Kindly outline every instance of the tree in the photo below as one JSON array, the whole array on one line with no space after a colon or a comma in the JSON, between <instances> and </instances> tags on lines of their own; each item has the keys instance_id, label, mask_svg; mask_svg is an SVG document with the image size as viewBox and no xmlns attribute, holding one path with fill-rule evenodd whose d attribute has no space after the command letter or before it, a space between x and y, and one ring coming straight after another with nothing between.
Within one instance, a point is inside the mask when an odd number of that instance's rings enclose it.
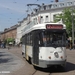
<instances>
[{"instance_id":1,"label":"tree","mask_svg":"<svg viewBox=\"0 0 75 75\"><path fill-rule=\"evenodd\" d=\"M75 16L74 14L72 19L72 12L73 13L75 13L75 10L73 8L71 11L71 8L67 8L63 10L61 14L59 14L55 15L54 23L55 22L56 22L62 19L64 24L66 25L68 35L71 36L72 36L72 20L73 20L75 26Z\"/></svg>"},{"instance_id":2,"label":"tree","mask_svg":"<svg viewBox=\"0 0 75 75\"><path fill-rule=\"evenodd\" d=\"M8 45L11 41L13 44L14 40L13 38L7 38L7 43Z\"/></svg>"}]
</instances>

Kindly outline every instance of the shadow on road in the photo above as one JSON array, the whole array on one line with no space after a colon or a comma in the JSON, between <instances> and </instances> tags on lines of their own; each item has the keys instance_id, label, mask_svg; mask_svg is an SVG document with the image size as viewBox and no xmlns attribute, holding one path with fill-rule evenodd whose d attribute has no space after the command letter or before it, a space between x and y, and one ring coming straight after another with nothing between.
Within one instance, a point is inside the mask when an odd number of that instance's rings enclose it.
<instances>
[{"instance_id":1,"label":"shadow on road","mask_svg":"<svg viewBox=\"0 0 75 75\"><path fill-rule=\"evenodd\" d=\"M59 67L53 66L52 66L48 68L42 68L36 67L35 69L43 72L52 73L65 72L65 69L61 68L63 67L57 66Z\"/></svg>"},{"instance_id":2,"label":"shadow on road","mask_svg":"<svg viewBox=\"0 0 75 75\"><path fill-rule=\"evenodd\" d=\"M34 67L35 69L41 71L51 73L56 73L60 72L58 73L63 72L67 72L75 70L75 64L68 62L67 63L67 64L65 68L64 68L60 66L52 66L48 68L44 68Z\"/></svg>"},{"instance_id":3,"label":"shadow on road","mask_svg":"<svg viewBox=\"0 0 75 75\"><path fill-rule=\"evenodd\" d=\"M10 54L6 54L6 52L0 52L0 57L6 56L10 56Z\"/></svg>"},{"instance_id":4,"label":"shadow on road","mask_svg":"<svg viewBox=\"0 0 75 75\"><path fill-rule=\"evenodd\" d=\"M0 65L2 63L6 63L10 62L11 58L0 58Z\"/></svg>"},{"instance_id":5,"label":"shadow on road","mask_svg":"<svg viewBox=\"0 0 75 75\"><path fill-rule=\"evenodd\" d=\"M66 72L75 70L75 64L70 62L67 62L66 71L68 71Z\"/></svg>"},{"instance_id":6,"label":"shadow on road","mask_svg":"<svg viewBox=\"0 0 75 75\"><path fill-rule=\"evenodd\" d=\"M6 63L10 62L13 58L9 57L12 55L5 53L7 52L0 52L0 65L2 63Z\"/></svg>"}]
</instances>

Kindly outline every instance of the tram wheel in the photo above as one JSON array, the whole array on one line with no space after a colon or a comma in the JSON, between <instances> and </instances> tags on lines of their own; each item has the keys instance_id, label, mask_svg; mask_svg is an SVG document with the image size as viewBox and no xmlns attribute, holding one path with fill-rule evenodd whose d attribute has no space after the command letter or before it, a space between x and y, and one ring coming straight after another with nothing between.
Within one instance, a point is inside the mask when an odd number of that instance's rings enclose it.
<instances>
[{"instance_id":1,"label":"tram wheel","mask_svg":"<svg viewBox=\"0 0 75 75\"><path fill-rule=\"evenodd\" d=\"M32 64L30 56L28 61L30 65L31 64Z\"/></svg>"}]
</instances>

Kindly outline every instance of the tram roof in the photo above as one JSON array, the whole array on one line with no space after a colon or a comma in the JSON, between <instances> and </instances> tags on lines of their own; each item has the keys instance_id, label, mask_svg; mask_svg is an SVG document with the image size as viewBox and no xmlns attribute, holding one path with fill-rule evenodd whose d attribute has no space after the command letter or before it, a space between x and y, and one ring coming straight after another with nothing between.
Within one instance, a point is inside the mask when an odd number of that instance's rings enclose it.
<instances>
[{"instance_id":1,"label":"tram roof","mask_svg":"<svg viewBox=\"0 0 75 75\"><path fill-rule=\"evenodd\" d=\"M46 29L46 25L49 25L47 24L52 25L63 25L63 29L66 29L66 25L62 23L44 23L42 24L31 25L27 25L25 28L22 32L23 36L24 35L34 30L42 29Z\"/></svg>"}]
</instances>

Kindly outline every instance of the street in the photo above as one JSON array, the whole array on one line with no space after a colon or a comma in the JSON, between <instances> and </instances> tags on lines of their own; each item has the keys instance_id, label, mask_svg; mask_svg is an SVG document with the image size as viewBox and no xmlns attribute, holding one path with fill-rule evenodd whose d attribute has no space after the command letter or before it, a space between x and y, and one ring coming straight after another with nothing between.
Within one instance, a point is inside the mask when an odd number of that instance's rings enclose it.
<instances>
[{"instance_id":1,"label":"street","mask_svg":"<svg viewBox=\"0 0 75 75\"><path fill-rule=\"evenodd\" d=\"M67 49L66 51L67 55L67 64L65 70L62 70L59 66L58 68L54 67L51 67L47 69L36 68L32 67L34 66L30 64L25 60L26 59L22 57L21 52L22 48L20 47L21 48L16 47L12 47L12 48L8 50L9 49L0 49L0 75L75 75L75 50L71 50Z\"/></svg>"},{"instance_id":2,"label":"street","mask_svg":"<svg viewBox=\"0 0 75 75\"><path fill-rule=\"evenodd\" d=\"M5 74L9 75L8 74L18 70L20 68L24 66L24 63L20 58L13 54L8 51L8 49L0 49L0 75L7 75Z\"/></svg>"}]
</instances>

